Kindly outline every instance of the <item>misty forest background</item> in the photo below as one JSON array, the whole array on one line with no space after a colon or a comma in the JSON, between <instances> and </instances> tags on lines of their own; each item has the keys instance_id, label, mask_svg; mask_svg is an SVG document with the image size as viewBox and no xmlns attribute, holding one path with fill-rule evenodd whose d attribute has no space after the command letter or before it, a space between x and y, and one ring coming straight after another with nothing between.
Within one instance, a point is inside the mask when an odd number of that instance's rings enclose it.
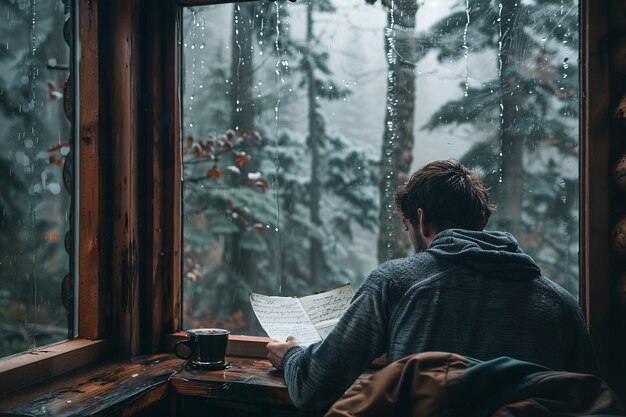
<instances>
[{"instance_id":1,"label":"misty forest background","mask_svg":"<svg viewBox=\"0 0 626 417\"><path fill-rule=\"evenodd\" d=\"M64 22L69 18L69 0L28 1L24 0L3 0L0 6L0 297L0 357L65 339L68 335L69 259L65 238L69 227L70 198L63 180L63 169L69 149L70 122L64 108L64 87L69 75L69 32L63 33ZM66 179L72 177L66 167Z\"/></svg>"},{"instance_id":2,"label":"misty forest background","mask_svg":"<svg viewBox=\"0 0 626 417\"><path fill-rule=\"evenodd\" d=\"M248 291L295 296L349 282L356 289L378 262L412 253L402 225L391 211L392 192L407 179L412 170L433 159L456 158L483 174L498 209L487 228L511 230L548 276L578 296L578 4L571 0L486 1L442 0L325 0L286 2L281 0L188 8L183 13L183 49L184 265L184 327L217 326L248 334L263 334L249 308ZM68 331L68 301L69 259L64 239L70 223L70 199L62 179L71 127L63 108L67 88L69 48L62 29L68 14L67 0L6 0L0 10L0 357L67 338Z\"/></svg>"},{"instance_id":3,"label":"misty forest background","mask_svg":"<svg viewBox=\"0 0 626 417\"><path fill-rule=\"evenodd\" d=\"M249 2L186 9L183 16L184 228L184 327L226 327L237 333L263 334L248 305L249 291L275 295L301 295L349 282L356 289L378 263L412 253L401 222L392 215L392 195L414 169L434 159L456 158L483 175L498 209L487 228L511 231L541 266L543 273L578 296L578 3L570 0L500 1L314 0L306 1Z\"/></svg>"}]
</instances>

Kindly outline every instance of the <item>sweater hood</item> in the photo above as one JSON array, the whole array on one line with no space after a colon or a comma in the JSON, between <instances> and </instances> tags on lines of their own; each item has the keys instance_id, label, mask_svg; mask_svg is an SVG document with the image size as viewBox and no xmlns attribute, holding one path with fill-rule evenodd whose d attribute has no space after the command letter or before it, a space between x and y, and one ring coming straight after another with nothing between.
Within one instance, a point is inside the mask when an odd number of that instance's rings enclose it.
<instances>
[{"instance_id":1,"label":"sweater hood","mask_svg":"<svg viewBox=\"0 0 626 417\"><path fill-rule=\"evenodd\" d=\"M438 234L425 251L437 257L441 257L451 262L462 264L480 271L486 275L492 275L502 279L531 279L541 275L540 269L531 257L521 250L516 240L510 233L495 231L475 231L459 229L448 229Z\"/></svg>"}]
</instances>

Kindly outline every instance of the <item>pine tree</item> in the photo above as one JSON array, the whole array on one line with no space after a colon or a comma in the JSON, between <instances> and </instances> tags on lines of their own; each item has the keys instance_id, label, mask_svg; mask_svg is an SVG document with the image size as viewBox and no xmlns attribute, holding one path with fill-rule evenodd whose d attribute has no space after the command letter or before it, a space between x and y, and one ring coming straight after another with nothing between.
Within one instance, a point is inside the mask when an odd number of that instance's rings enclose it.
<instances>
[{"instance_id":1,"label":"pine tree","mask_svg":"<svg viewBox=\"0 0 626 417\"><path fill-rule=\"evenodd\" d=\"M336 13L334 5L328 0L310 1L306 3L306 36L303 43L294 42L294 48L299 56L299 68L302 74L301 87L306 87L308 114L308 132L306 143L311 159L308 201L310 221L315 229L324 233L312 233L309 243L310 286L317 288L337 284L328 278L342 276L346 279L355 272L337 268L340 257L338 253L347 253L344 247L352 240L351 224L356 223L370 230L376 222L373 217L376 203L373 193L362 192L375 184L377 179L374 174L377 164L355 145L343 137L329 133L322 109L323 102L344 99L350 91L335 81L329 63L330 56L323 46L319 37L315 30L315 14ZM329 205L326 201L330 193L340 200L336 205L325 210L332 213L325 222L320 213Z\"/></svg>"},{"instance_id":2,"label":"pine tree","mask_svg":"<svg viewBox=\"0 0 626 417\"><path fill-rule=\"evenodd\" d=\"M415 84L415 62L418 51L414 35L418 5L417 0L382 0L382 4L388 8L387 28L385 30L385 51L388 67L388 83L385 128L382 143L381 161L379 181L379 208L378 259L381 263L389 259L407 256L410 246L401 219L394 217L392 201L394 191L408 180L412 159L415 104L416 89ZM373 4L377 0L366 0Z\"/></svg>"},{"instance_id":3,"label":"pine tree","mask_svg":"<svg viewBox=\"0 0 626 417\"><path fill-rule=\"evenodd\" d=\"M468 10L463 3L457 11L442 19L417 41L427 49L436 49L440 62L464 59L467 52L491 51L498 54L497 78L475 87L462 82L463 96L444 105L435 113L425 127L431 130L452 124L469 125L486 136L485 141L477 142L461 161L479 169L486 175L486 182L498 204L498 210L489 225L513 232L525 247L539 262L545 273L575 293L577 285L577 265L576 258L578 185L576 181L563 173L569 163L577 164L578 147L577 142L577 65L571 51L576 51L578 27L575 0L559 1L545 0L528 3L509 1L470 2ZM498 121L497 129L492 129L493 121ZM564 259L568 264L563 268Z\"/></svg>"}]
</instances>

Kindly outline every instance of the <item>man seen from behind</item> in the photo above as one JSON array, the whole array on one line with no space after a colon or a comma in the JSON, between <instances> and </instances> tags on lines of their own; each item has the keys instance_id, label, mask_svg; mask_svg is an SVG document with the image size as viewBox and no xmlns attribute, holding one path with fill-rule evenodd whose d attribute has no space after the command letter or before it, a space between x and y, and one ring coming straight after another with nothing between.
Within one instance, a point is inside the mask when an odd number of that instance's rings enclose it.
<instances>
[{"instance_id":1,"label":"man seen from behind","mask_svg":"<svg viewBox=\"0 0 626 417\"><path fill-rule=\"evenodd\" d=\"M356 293L349 308L329 336L324 341L302 348L292 336L285 342L268 343L268 357L276 368L283 369L290 395L296 407L324 410L337 400L375 358L387 352L388 363L418 352L432 351L451 352L482 360L505 356L542 365L552 369L584 373L597 373L595 356L581 311L575 299L561 287L543 276L533 259L522 251L510 233L484 230L493 208L480 178L455 160L442 160L429 163L415 172L407 183L395 193L395 206L404 223L415 254L383 263L370 274Z\"/></svg>"}]
</instances>

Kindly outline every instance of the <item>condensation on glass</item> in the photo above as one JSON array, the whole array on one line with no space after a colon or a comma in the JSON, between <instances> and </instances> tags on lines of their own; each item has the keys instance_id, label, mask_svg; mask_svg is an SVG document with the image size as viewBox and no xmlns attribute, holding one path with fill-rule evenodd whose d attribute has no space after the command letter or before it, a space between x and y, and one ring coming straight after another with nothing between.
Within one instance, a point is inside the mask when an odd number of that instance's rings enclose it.
<instances>
[{"instance_id":1,"label":"condensation on glass","mask_svg":"<svg viewBox=\"0 0 626 417\"><path fill-rule=\"evenodd\" d=\"M67 188L70 184L71 173L66 163L69 151L71 97L69 75L70 54L69 41L69 1L55 0L42 1L4 0L0 9L0 274L0 357L37 348L43 345L67 339L69 326L68 318L70 306L69 249L70 195Z\"/></svg>"},{"instance_id":2,"label":"condensation on glass","mask_svg":"<svg viewBox=\"0 0 626 417\"><path fill-rule=\"evenodd\" d=\"M499 1L446 0L434 2L395 0L393 11L378 2L372 6L361 0L255 2L187 8L183 15L184 293L184 327L217 326L248 334L262 334L248 306L248 291L279 295L300 295L349 282L356 288L379 262L412 253L399 219L393 218L392 194L413 170L432 160L455 158L482 174L498 208L487 228L513 231L524 250L535 258L545 274L578 297L578 188L579 130L578 5L576 1Z\"/></svg>"}]
</instances>

